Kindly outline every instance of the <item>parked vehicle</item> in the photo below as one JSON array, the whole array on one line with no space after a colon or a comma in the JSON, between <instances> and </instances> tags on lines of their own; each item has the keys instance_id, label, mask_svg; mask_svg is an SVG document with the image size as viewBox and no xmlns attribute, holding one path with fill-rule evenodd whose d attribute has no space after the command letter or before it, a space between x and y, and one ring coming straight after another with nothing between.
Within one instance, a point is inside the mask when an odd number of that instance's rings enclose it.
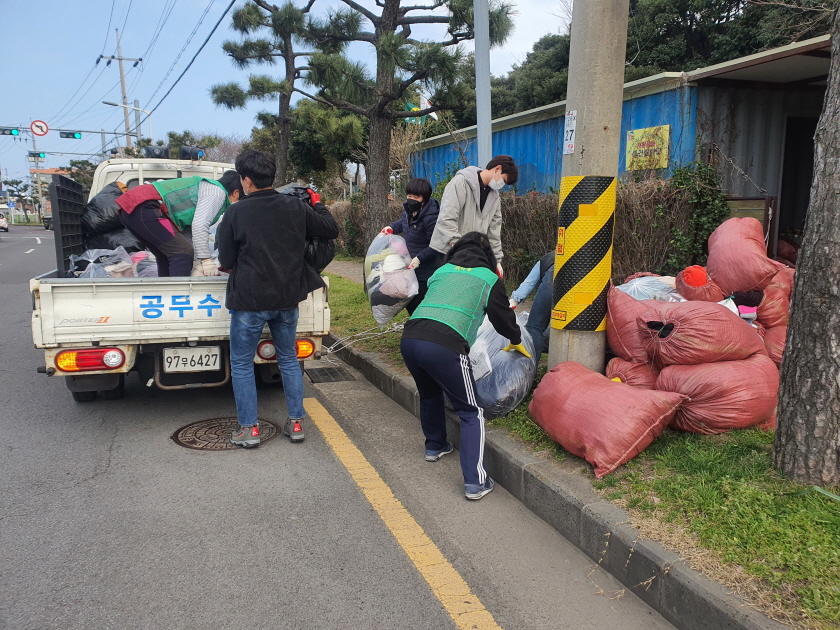
<instances>
[{"instance_id":1,"label":"parked vehicle","mask_svg":"<svg viewBox=\"0 0 840 630\"><path fill-rule=\"evenodd\" d=\"M8 222L8 220L4 214L0 213L0 230L7 232L9 231Z\"/></svg>"},{"instance_id":2,"label":"parked vehicle","mask_svg":"<svg viewBox=\"0 0 840 630\"><path fill-rule=\"evenodd\" d=\"M143 384L169 390L222 386L230 381L229 342L229 312L224 306L227 277L132 277L82 278L65 276L70 265L69 256L82 254L86 249L79 219L86 203L78 183L55 174L50 185L58 269L29 281L33 303L32 330L35 346L45 350L45 364L37 369L51 377L61 376L77 402L90 402L98 395L107 400L122 398L126 374L137 372ZM130 188L149 181L194 175L216 179L233 165L185 160L124 158L105 161L96 169L89 197L95 196L105 185L119 180ZM310 293L300 305L297 346L300 363L321 358L321 338L330 331L330 313L326 288ZM274 358L274 348L267 330L254 358L256 378L265 383L278 383L282 380Z\"/></svg>"}]
</instances>

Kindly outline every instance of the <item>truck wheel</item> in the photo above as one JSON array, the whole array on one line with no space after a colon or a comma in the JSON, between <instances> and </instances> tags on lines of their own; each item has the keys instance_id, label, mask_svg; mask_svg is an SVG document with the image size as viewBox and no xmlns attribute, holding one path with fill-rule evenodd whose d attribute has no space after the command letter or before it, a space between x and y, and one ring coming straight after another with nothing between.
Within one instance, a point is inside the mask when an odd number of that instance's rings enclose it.
<instances>
[{"instance_id":1,"label":"truck wheel","mask_svg":"<svg viewBox=\"0 0 840 630\"><path fill-rule=\"evenodd\" d=\"M111 390L103 391L99 392L102 399L111 401L121 399L124 395L125 384L124 379L124 375L121 374L118 386Z\"/></svg>"},{"instance_id":2,"label":"truck wheel","mask_svg":"<svg viewBox=\"0 0 840 630\"><path fill-rule=\"evenodd\" d=\"M97 395L97 391L87 392L77 392L73 391L71 394L74 401L81 403L94 401Z\"/></svg>"}]
</instances>

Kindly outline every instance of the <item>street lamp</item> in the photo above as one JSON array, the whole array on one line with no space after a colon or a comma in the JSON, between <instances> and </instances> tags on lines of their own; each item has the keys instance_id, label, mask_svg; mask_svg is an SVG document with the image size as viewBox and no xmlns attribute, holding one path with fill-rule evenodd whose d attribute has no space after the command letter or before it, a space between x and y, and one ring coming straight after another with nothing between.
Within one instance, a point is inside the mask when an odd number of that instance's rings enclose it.
<instances>
[{"instance_id":1,"label":"street lamp","mask_svg":"<svg viewBox=\"0 0 840 630\"><path fill-rule=\"evenodd\" d=\"M153 140L152 126L151 119L151 113L147 110L142 109L138 107L128 106L130 105L106 101L101 102L106 105L118 107L122 107L128 109L135 110L147 114L147 119L149 122L149 137ZM137 125L138 136L142 135L139 128L139 124Z\"/></svg>"}]
</instances>

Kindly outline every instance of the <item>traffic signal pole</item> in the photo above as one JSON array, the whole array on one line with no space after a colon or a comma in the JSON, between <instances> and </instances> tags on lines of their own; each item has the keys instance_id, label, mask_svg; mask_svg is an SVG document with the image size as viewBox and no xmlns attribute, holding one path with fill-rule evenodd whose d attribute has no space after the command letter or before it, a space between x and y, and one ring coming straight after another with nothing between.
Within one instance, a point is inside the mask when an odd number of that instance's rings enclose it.
<instances>
[{"instance_id":1,"label":"traffic signal pole","mask_svg":"<svg viewBox=\"0 0 840 630\"><path fill-rule=\"evenodd\" d=\"M39 168L39 159L37 149L36 138L35 134L32 134L33 150L36 154L35 159L35 171L38 196L38 214L39 220L43 221L43 201Z\"/></svg>"},{"instance_id":2,"label":"traffic signal pole","mask_svg":"<svg viewBox=\"0 0 840 630\"><path fill-rule=\"evenodd\" d=\"M478 166L483 169L493 156L492 139L491 87L490 82L491 75L490 68L489 5L488 0L473 0L475 41L476 105L477 124L476 128L477 140Z\"/></svg>"},{"instance_id":3,"label":"traffic signal pole","mask_svg":"<svg viewBox=\"0 0 840 630\"><path fill-rule=\"evenodd\" d=\"M558 216L558 228L548 365L552 367L562 361L576 361L596 371L604 371L606 343L606 300L612 268L612 250L616 185L618 166L629 0L576 0L573 7L567 106L567 130L573 120L574 132L565 134Z\"/></svg>"}]
</instances>

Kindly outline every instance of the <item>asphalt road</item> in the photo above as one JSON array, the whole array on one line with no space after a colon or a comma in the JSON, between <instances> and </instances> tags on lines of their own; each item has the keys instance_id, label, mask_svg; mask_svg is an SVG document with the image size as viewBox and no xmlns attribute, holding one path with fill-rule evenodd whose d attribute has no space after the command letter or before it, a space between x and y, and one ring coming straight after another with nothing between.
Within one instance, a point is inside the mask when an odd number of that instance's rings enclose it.
<instances>
[{"instance_id":1,"label":"asphalt road","mask_svg":"<svg viewBox=\"0 0 840 630\"><path fill-rule=\"evenodd\" d=\"M166 392L141 386L136 376L129 375L124 400L75 404L60 378L35 373L44 356L31 346L29 278L55 268L52 231L14 227L0 236L0 425L3 437L0 474L0 629L134 628L455 629L455 623L323 437L309 422L306 443L292 445L281 436L251 451L199 452L177 446L169 436L188 422L236 414L231 388ZM457 456L446 457L434 465L424 462L418 421L357 375L356 381L308 386L306 394L322 403L503 629L664 629L672 626L609 577L500 487L479 502L464 501ZM282 389L260 390L260 416L279 423L286 416Z\"/></svg>"}]
</instances>

